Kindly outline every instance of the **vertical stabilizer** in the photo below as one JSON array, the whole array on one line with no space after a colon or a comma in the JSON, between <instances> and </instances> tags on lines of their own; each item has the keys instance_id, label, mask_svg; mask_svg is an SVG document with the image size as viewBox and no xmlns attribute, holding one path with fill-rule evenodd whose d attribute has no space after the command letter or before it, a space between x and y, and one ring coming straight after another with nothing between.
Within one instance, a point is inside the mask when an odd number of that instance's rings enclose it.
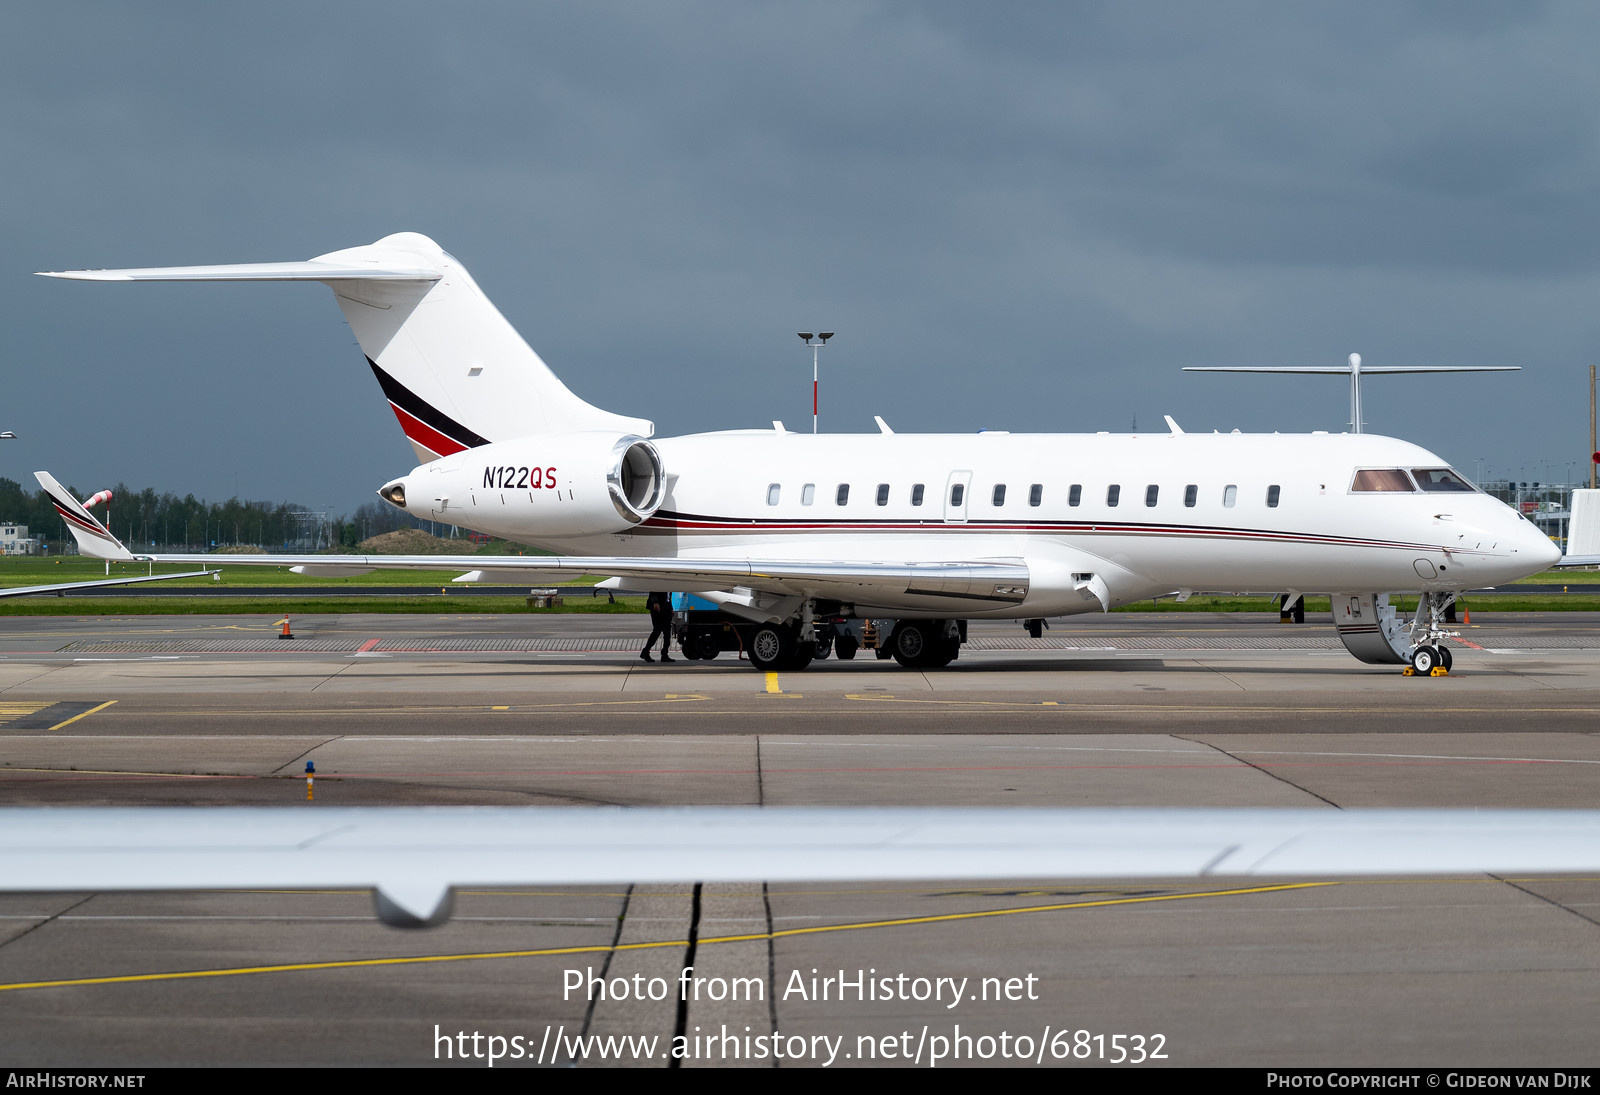
<instances>
[{"instance_id":1,"label":"vertical stabilizer","mask_svg":"<svg viewBox=\"0 0 1600 1095\"><path fill-rule=\"evenodd\" d=\"M439 271L437 281L343 280L329 283L400 423L423 462L481 444L523 436L593 430L613 430L647 436L654 431L650 422L602 411L577 397L559 380L488 299L463 267L428 237L404 232L367 246L324 255L313 261L342 265L370 262L383 266L418 266Z\"/></svg>"}]
</instances>

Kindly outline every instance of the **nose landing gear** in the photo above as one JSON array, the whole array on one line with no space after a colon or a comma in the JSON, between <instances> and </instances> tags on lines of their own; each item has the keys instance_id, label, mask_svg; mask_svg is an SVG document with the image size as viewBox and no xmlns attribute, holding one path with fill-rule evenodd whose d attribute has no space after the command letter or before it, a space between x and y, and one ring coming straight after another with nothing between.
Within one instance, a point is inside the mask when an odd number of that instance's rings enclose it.
<instances>
[{"instance_id":1,"label":"nose landing gear","mask_svg":"<svg viewBox=\"0 0 1600 1095\"><path fill-rule=\"evenodd\" d=\"M1414 644L1410 657L1410 663L1402 673L1408 676L1443 676L1448 674L1453 662L1453 656L1446 640L1459 636L1459 632L1447 630L1445 625L1451 618L1456 595L1452 593L1422 593L1410 629Z\"/></svg>"}]
</instances>

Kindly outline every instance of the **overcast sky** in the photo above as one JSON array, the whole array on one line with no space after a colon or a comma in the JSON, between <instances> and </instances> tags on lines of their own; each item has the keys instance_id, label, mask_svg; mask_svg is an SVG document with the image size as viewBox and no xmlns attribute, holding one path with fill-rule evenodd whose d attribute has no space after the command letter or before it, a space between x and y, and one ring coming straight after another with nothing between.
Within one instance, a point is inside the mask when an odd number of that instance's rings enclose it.
<instances>
[{"instance_id":1,"label":"overcast sky","mask_svg":"<svg viewBox=\"0 0 1600 1095\"><path fill-rule=\"evenodd\" d=\"M1354 350L1369 364L1523 364L1522 374L1375 379L1365 391L1368 430L1417 440L1472 474L1558 480L1587 468L1587 369L1600 345L1600 5L1572 3L810 3L96 4L7 4L0 44L0 295L5 374L3 475L26 481L41 466L88 491L118 480L209 497L286 498L348 512L415 462L327 289L314 285L95 285L36 279L32 270L302 259L404 230L426 232L452 253L566 383L591 402L656 421L659 435L770 424L809 428L811 362L795 331L838 331L823 357L823 430L869 432L878 413L899 431L1151 429L1169 412L1188 430L1344 430L1349 408L1341 379L1185 375L1192 364L1339 364Z\"/></svg>"}]
</instances>

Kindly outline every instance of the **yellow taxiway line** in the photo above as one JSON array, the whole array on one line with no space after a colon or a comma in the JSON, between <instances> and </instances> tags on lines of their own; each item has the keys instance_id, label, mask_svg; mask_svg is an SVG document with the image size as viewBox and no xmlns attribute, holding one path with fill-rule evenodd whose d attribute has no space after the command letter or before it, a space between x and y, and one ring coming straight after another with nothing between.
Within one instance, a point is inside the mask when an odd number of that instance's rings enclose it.
<instances>
[{"instance_id":1,"label":"yellow taxiway line","mask_svg":"<svg viewBox=\"0 0 1600 1095\"><path fill-rule=\"evenodd\" d=\"M107 708L118 702L113 699L65 720L47 729L50 731L58 730L77 721Z\"/></svg>"},{"instance_id":2,"label":"yellow taxiway line","mask_svg":"<svg viewBox=\"0 0 1600 1095\"><path fill-rule=\"evenodd\" d=\"M0 984L0 992L36 989L182 980L329 969L413 965L479 960L522 958L687 947L688 939L613 945L597 945L531 950L357 959L68 979ZM1057 911L1291 891L1341 884L1336 882L1303 882L1194 893L1139 896L862 922L783 929L777 931L697 939L697 945L755 941L827 933L886 928Z\"/></svg>"}]
</instances>

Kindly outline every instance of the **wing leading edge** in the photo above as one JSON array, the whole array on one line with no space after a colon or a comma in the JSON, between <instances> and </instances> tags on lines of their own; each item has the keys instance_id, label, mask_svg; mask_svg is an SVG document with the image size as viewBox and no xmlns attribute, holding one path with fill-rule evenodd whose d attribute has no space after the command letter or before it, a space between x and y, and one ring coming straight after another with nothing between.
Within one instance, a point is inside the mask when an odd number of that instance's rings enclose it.
<instances>
[{"instance_id":1,"label":"wing leading edge","mask_svg":"<svg viewBox=\"0 0 1600 1095\"><path fill-rule=\"evenodd\" d=\"M742 587L779 596L817 596L881 604L932 601L974 601L1002 604L1021 603L1027 596L1030 578L1027 564L1015 559L961 560L935 562L806 561L747 559L691 559L674 557L271 555L133 554L45 471L34 473L85 554L114 560L180 564L294 567L307 574L329 576L359 574L376 568L466 571L457 581L503 581L566 574L598 574L681 591L712 590Z\"/></svg>"},{"instance_id":2,"label":"wing leading edge","mask_svg":"<svg viewBox=\"0 0 1600 1095\"><path fill-rule=\"evenodd\" d=\"M637 808L493 807L288 809L208 808L0 809L0 891L165 890L208 888L374 888L386 920L410 927L439 922L448 912L450 891L461 886L552 885L630 882L1070 878L1287 877L1600 870L1600 810L1432 810L796 808Z\"/></svg>"}]
</instances>

